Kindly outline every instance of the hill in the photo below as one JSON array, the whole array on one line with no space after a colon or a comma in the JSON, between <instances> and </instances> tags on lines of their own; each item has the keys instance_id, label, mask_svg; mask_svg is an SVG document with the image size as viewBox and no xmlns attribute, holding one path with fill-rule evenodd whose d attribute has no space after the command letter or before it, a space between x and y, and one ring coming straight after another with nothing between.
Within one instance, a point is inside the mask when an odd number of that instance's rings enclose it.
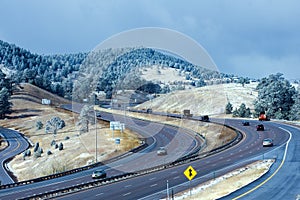
<instances>
[{"instance_id":1,"label":"hill","mask_svg":"<svg viewBox=\"0 0 300 200\"><path fill-rule=\"evenodd\" d=\"M27 83L23 83L15 87L13 94L12 99L21 99L41 104L42 103L42 99L48 99L51 101L51 105L58 106L62 104L68 104L72 102L59 96L51 93L45 90L31 84Z\"/></svg>"},{"instance_id":2,"label":"hill","mask_svg":"<svg viewBox=\"0 0 300 200\"><path fill-rule=\"evenodd\" d=\"M161 95L151 101L146 102L137 106L137 108L151 108L156 111L160 111L176 113L181 113L185 109L190 109L194 115L219 115L224 114L226 105L229 101L233 106L234 108L238 108L242 103L246 103L244 104L251 109L255 108L253 104L258 95L256 89L257 83L245 84L244 87L240 84L234 83L224 84L205 86L200 88L196 88L192 89L173 92L169 94L165 95Z\"/></svg>"},{"instance_id":3,"label":"hill","mask_svg":"<svg viewBox=\"0 0 300 200\"><path fill-rule=\"evenodd\" d=\"M68 99L75 99L79 101L90 98L95 91L100 91L105 92L107 98L111 98L113 91L122 90L135 90L137 85L140 86L153 82L161 87L160 93L167 93L174 90L196 87L200 87L206 85L232 82L235 76L197 66L175 56L154 49L141 47L136 48L107 49L83 53L56 55L38 55L17 46L0 40L0 70L7 74L10 79L15 83L30 83L58 95ZM149 78L149 74L153 76L154 72L158 75L156 79ZM169 75L175 73L176 78L173 81ZM166 81L163 77L170 77Z\"/></svg>"}]
</instances>

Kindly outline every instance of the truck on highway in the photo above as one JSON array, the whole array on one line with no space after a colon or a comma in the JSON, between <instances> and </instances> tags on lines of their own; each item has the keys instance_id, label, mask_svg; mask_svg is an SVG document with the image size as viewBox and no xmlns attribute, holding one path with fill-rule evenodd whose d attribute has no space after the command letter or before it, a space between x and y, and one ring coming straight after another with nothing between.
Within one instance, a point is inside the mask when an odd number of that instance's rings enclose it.
<instances>
[{"instance_id":1,"label":"truck on highway","mask_svg":"<svg viewBox=\"0 0 300 200\"><path fill-rule=\"evenodd\" d=\"M270 121L270 120L269 116L264 112L266 111L262 111L261 113L260 111L259 117L259 121Z\"/></svg>"}]
</instances>

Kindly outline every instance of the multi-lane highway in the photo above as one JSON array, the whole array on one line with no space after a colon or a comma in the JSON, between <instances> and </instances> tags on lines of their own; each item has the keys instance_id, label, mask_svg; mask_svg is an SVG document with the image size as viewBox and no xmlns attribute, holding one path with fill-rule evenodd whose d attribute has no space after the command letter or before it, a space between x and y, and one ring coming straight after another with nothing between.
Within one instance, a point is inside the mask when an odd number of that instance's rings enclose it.
<instances>
[{"instance_id":1,"label":"multi-lane highway","mask_svg":"<svg viewBox=\"0 0 300 200\"><path fill-rule=\"evenodd\" d=\"M240 190L222 199L272 199L279 200L300 199L300 158L299 154L300 150L300 129L296 127L283 124L273 123L268 123L268 125L273 126L282 130L286 133L290 134L290 139L287 144L282 146L276 151L270 152L270 156L276 157L277 161L268 174L262 178L256 181Z\"/></svg>"},{"instance_id":2,"label":"multi-lane highway","mask_svg":"<svg viewBox=\"0 0 300 200\"><path fill-rule=\"evenodd\" d=\"M270 193L274 199L282 199L284 194L289 197L295 197L299 191L299 186L297 186L297 180L299 183L299 160L297 156L299 149L299 129L281 124L272 122L264 122L266 130L262 132L256 131L256 125L261 122L255 121L250 121L250 126L243 126L241 120L227 119L224 124L235 128L244 133L244 138L240 143L226 150L190 163L144 175L99 187L81 191L61 197L61 199L155 199L166 197L167 194L166 187L168 181L169 194L186 190L189 186L193 186L226 172L246 163L250 160L262 159L275 152L277 161L266 176L233 194L226 198L260 199ZM194 150L197 145L197 141L187 133L175 127L130 118L126 118L126 123L131 128L138 132L145 137L153 138L152 142L149 146L141 152L124 158L105 166L109 176L124 172L134 171L161 164L171 161ZM0 193L0 199L11 199L29 196L35 193L43 192L60 188L84 182L90 181L92 170L82 172L44 182L31 184L19 187L2 190ZM182 173L190 164L198 173L194 180L190 184ZM168 146L169 152L167 157L160 157L156 155L156 149L160 146ZM262 140L269 137L274 139L274 147L267 148L262 146ZM102 117L108 120L112 119L110 114L104 114ZM284 155L285 150L287 150L284 158L281 159L280 154ZM277 190L272 190L272 188L278 188L281 192ZM289 141L288 145L285 144Z\"/></svg>"},{"instance_id":3,"label":"multi-lane highway","mask_svg":"<svg viewBox=\"0 0 300 200\"><path fill-rule=\"evenodd\" d=\"M237 145L231 148L216 154L187 164L161 171L111 184L105 186L79 192L62 197L59 199L131 199L156 199L165 198L167 195L166 186L168 182L169 191L176 193L188 189L189 184L183 173L186 168L191 165L198 173L196 179L191 182L191 186L194 186L205 181L239 166L239 163L244 164L251 158L255 159L255 157L266 153L286 143L289 138L289 134L272 123L265 123L266 131L262 132L257 132L255 127L258 122L252 122L250 127L242 126L241 120L226 120L226 124L241 130L246 134L244 140ZM275 146L270 148L266 148L262 147L262 140L267 137L273 137ZM211 174L208 177L207 174ZM245 161L244 163L240 161Z\"/></svg>"},{"instance_id":4,"label":"multi-lane highway","mask_svg":"<svg viewBox=\"0 0 300 200\"><path fill-rule=\"evenodd\" d=\"M125 119L126 126L130 129L138 132L143 137L148 138L149 146L141 151L142 152L135 153L98 168L105 168L107 172L108 176L112 176L124 173L143 169L173 161L185 155L196 151L198 146L201 146L201 142L198 138L194 138L195 134L191 134L190 130L180 129L177 127L142 120L130 118ZM91 174L96 169L92 169L54 179L41 182L1 190L0 195L0 199L12 199L21 198L35 194L60 188L70 185L74 185L91 181ZM158 156L155 151L161 146L166 146L169 152L173 152L165 156ZM108 113L102 113L102 118L110 121L117 117L117 115L112 115ZM119 116L119 121L123 121Z\"/></svg>"}]
</instances>

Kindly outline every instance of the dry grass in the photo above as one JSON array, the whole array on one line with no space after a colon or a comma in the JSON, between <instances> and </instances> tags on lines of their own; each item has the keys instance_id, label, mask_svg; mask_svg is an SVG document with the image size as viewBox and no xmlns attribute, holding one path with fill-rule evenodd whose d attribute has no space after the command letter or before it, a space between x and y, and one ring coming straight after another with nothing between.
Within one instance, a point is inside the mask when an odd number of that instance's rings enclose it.
<instances>
[{"instance_id":1,"label":"dry grass","mask_svg":"<svg viewBox=\"0 0 300 200\"><path fill-rule=\"evenodd\" d=\"M5 120L0 120L0 126L17 130L24 134L34 144L38 141L44 152L41 157L35 158L34 156L26 157L24 161L22 154L16 156L9 164L10 168L19 181L30 179L87 165L95 161L95 126L90 126L90 132L84 134L80 134L75 125L78 115L68 111L58 108L40 104L35 95L31 95L31 91L36 89L36 87L32 87L26 83L26 87L13 96L12 100L14 112ZM122 138L120 146L115 145L115 141L112 138L112 133L109 127L109 123L99 120L97 126L98 137L97 138L98 162L121 154L139 145L138 135L126 128L122 134L114 130L114 136ZM44 125L51 117L58 116L64 120L67 126L60 130L57 135L45 134L44 128L38 131L35 126L37 120L42 121ZM54 138L57 143L63 142L64 150L60 151L49 144ZM59 104L59 99L53 95L52 99ZM48 150L52 151L53 155L47 155ZM30 147L31 152L33 155L33 147ZM67 136L71 139L65 140ZM41 91L36 93L43 93L42 89Z\"/></svg>"},{"instance_id":2,"label":"dry grass","mask_svg":"<svg viewBox=\"0 0 300 200\"><path fill-rule=\"evenodd\" d=\"M190 109L194 115L219 115L224 113L226 104L229 102L232 104L234 108L238 108L241 104L241 103L245 103L247 107L254 108L253 103L257 96L257 91L255 91L256 84L247 84L243 88L241 84L233 84L228 84L214 85L197 88L188 90L176 91L166 95L161 95L160 97L156 98L149 102L146 102L136 107L139 108L147 108L151 107L154 111L155 110L173 113L181 113L185 109Z\"/></svg>"},{"instance_id":3,"label":"dry grass","mask_svg":"<svg viewBox=\"0 0 300 200\"><path fill-rule=\"evenodd\" d=\"M267 172L274 162L274 160L265 160L263 161L257 161L246 166L247 167L240 168L228 173L221 177L217 177L217 178L204 183L192 189L192 194L190 197L190 191L185 191L175 195L177 196L174 198L177 200L181 199L190 200L211 200L218 199L231 193L245 186L259 178Z\"/></svg>"},{"instance_id":4,"label":"dry grass","mask_svg":"<svg viewBox=\"0 0 300 200\"><path fill-rule=\"evenodd\" d=\"M169 117L164 116L152 115L142 113L130 112L126 112L126 115L129 116L141 119L173 125L184 128L189 129L199 134L204 136L206 139L207 145L204 150L204 151L208 151L221 146L227 143L236 137L236 132L233 130L224 126L210 123L206 123L204 122L185 119L180 119ZM97 110L114 113L122 115L124 115L124 111L106 109L98 107L95 107L96 111Z\"/></svg>"}]
</instances>

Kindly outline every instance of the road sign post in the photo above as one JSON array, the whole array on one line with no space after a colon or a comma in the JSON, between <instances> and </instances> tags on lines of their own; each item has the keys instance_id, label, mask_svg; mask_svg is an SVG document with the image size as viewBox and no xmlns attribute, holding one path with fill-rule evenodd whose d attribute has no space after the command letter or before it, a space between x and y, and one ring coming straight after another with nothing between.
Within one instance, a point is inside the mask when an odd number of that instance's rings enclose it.
<instances>
[{"instance_id":1,"label":"road sign post","mask_svg":"<svg viewBox=\"0 0 300 200\"><path fill-rule=\"evenodd\" d=\"M191 180L197 175L197 171L191 166L189 166L184 172L184 174L187 178L189 181L190 195L191 197Z\"/></svg>"}]
</instances>

